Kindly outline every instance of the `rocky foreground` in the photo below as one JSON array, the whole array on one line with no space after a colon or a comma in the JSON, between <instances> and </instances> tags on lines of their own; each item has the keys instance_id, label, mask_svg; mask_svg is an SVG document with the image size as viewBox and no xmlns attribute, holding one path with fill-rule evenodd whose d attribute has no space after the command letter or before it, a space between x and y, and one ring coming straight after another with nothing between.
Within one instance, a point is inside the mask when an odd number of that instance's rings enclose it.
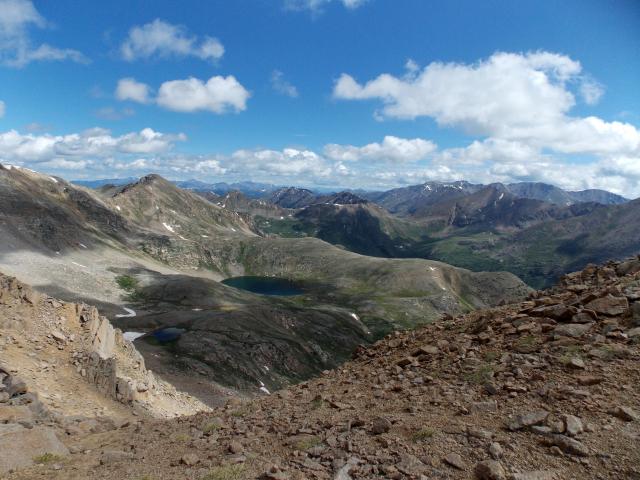
<instances>
[{"instance_id":1,"label":"rocky foreground","mask_svg":"<svg viewBox=\"0 0 640 480\"><path fill-rule=\"evenodd\" d=\"M311 381L244 404L237 399L210 413L164 421L133 419L107 431L64 433L59 439L65 448L35 460L38 465L8 475L7 479L181 479L212 480L245 479L475 479L484 480L639 479L640 471L640 257L567 275L556 288L532 294L525 302L443 320L415 331L397 332L367 348L359 348L352 361ZM3 394L13 400L15 393L5 379Z\"/></svg>"}]
</instances>

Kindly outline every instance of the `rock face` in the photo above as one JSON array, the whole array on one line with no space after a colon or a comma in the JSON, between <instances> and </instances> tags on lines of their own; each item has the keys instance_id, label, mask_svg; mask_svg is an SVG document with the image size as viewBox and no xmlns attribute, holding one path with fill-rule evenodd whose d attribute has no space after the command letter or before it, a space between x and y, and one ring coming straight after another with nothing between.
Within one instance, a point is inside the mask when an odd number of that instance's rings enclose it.
<instances>
[{"instance_id":1,"label":"rock face","mask_svg":"<svg viewBox=\"0 0 640 480\"><path fill-rule=\"evenodd\" d=\"M28 385L18 377L9 373L13 368L17 371L26 367L19 352L27 352L29 357L35 358L39 352L44 352L42 343L38 338L50 338L60 360L75 366L77 381L89 382L101 393L141 412L161 417L191 414L208 409L202 403L177 391L170 385L157 379L145 366L143 358L129 341L125 340L119 330L115 329L105 317L100 316L96 308L86 305L61 302L46 296L34 293L29 287L12 278L0 274L0 338L25 338L25 342L11 341L19 348L14 356L7 352L0 359L5 362L0 371L3 380L0 397L15 403L15 396L27 394ZM30 420L26 410L19 406L3 408L0 402L0 419L18 418L26 421ZM55 385L63 397L74 394L72 385ZM48 362L58 361L44 354L42 364L47 368L56 368ZM12 312L20 312L18 317Z\"/></svg>"},{"instance_id":2,"label":"rock face","mask_svg":"<svg viewBox=\"0 0 640 480\"><path fill-rule=\"evenodd\" d=\"M357 348L351 361L314 379L251 401L233 400L212 412L160 422L145 422L110 432L108 449L119 453L105 457L105 451L89 452L61 464L58 471L49 466L26 469L23 474L9 475L8 480L27 480L33 474L63 480L159 477L168 480L188 478L232 478L293 480L374 479L422 480L428 478L495 480L517 480L637 478L640 473L640 454L635 441L640 431L640 342L628 332L634 328L631 311L619 307L640 297L640 267L620 277L614 263L569 274L553 289L532 293L526 301L443 320L413 331L393 332L369 347ZM589 325L580 335L559 335L556 329L564 325ZM590 320L575 321L581 313Z\"/></svg>"}]
</instances>

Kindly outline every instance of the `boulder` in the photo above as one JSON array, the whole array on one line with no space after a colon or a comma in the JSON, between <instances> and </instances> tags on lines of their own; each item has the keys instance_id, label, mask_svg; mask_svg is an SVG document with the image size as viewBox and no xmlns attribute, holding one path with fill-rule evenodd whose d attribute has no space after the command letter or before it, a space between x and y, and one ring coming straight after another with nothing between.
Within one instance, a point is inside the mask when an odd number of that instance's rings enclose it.
<instances>
[{"instance_id":1,"label":"boulder","mask_svg":"<svg viewBox=\"0 0 640 480\"><path fill-rule=\"evenodd\" d=\"M26 383L20 379L12 375L9 379L8 383L6 383L6 387L5 391L9 394L10 397L14 397L14 396L26 394L28 390Z\"/></svg>"},{"instance_id":2,"label":"boulder","mask_svg":"<svg viewBox=\"0 0 640 480\"><path fill-rule=\"evenodd\" d=\"M60 343L65 343L67 339L65 335L61 332L58 330L55 330L55 329L51 331L51 337L55 340Z\"/></svg>"},{"instance_id":3,"label":"boulder","mask_svg":"<svg viewBox=\"0 0 640 480\"><path fill-rule=\"evenodd\" d=\"M625 261L616 266L616 272L618 276L622 276L636 273L640 271L640 260L636 258Z\"/></svg>"},{"instance_id":4,"label":"boulder","mask_svg":"<svg viewBox=\"0 0 640 480\"><path fill-rule=\"evenodd\" d=\"M583 432L584 428L581 419L573 415L565 415L563 419L564 423L565 433L569 436L573 437Z\"/></svg>"},{"instance_id":5,"label":"boulder","mask_svg":"<svg viewBox=\"0 0 640 480\"><path fill-rule=\"evenodd\" d=\"M0 424L12 423L29 422L33 422L34 418L33 412L29 407L25 405L17 406L8 405L6 406L0 407Z\"/></svg>"},{"instance_id":6,"label":"boulder","mask_svg":"<svg viewBox=\"0 0 640 480\"><path fill-rule=\"evenodd\" d=\"M590 323L598 319L596 313L590 310L583 310L572 317L571 322L574 323Z\"/></svg>"},{"instance_id":7,"label":"boulder","mask_svg":"<svg viewBox=\"0 0 640 480\"><path fill-rule=\"evenodd\" d=\"M507 421L507 428L513 431L518 430L535 425L542 424L547 418L550 413L544 410L530 412L529 413L518 415L512 418Z\"/></svg>"},{"instance_id":8,"label":"boulder","mask_svg":"<svg viewBox=\"0 0 640 480\"><path fill-rule=\"evenodd\" d=\"M593 300L586 305L586 308L594 311L599 314L610 316L624 315L629 309L629 304L626 297L618 297L611 295L610 295Z\"/></svg>"},{"instance_id":9,"label":"boulder","mask_svg":"<svg viewBox=\"0 0 640 480\"><path fill-rule=\"evenodd\" d=\"M477 464L474 470L475 476L477 480L506 480L506 474L504 469L500 463L496 461L492 460L488 460Z\"/></svg>"},{"instance_id":10,"label":"boulder","mask_svg":"<svg viewBox=\"0 0 640 480\"><path fill-rule=\"evenodd\" d=\"M19 425L13 424L8 425L0 425L0 473L31 466L38 457L47 454L59 456L65 456L69 455L69 451L57 437L55 433L52 429L45 427L36 427L31 429L27 429Z\"/></svg>"},{"instance_id":11,"label":"boulder","mask_svg":"<svg viewBox=\"0 0 640 480\"><path fill-rule=\"evenodd\" d=\"M556 305L547 305L535 308L530 312L531 316L540 317L548 317L561 322L566 321L570 321L573 316L578 313L578 309L576 307L560 304Z\"/></svg>"},{"instance_id":12,"label":"boulder","mask_svg":"<svg viewBox=\"0 0 640 480\"><path fill-rule=\"evenodd\" d=\"M373 420L372 429L373 434L377 435L388 432L391 427L391 423L387 418L379 417Z\"/></svg>"},{"instance_id":13,"label":"boulder","mask_svg":"<svg viewBox=\"0 0 640 480\"><path fill-rule=\"evenodd\" d=\"M492 442L489 447L489 453L494 460L497 460L501 458L504 454L504 450L499 442Z\"/></svg>"},{"instance_id":14,"label":"boulder","mask_svg":"<svg viewBox=\"0 0 640 480\"><path fill-rule=\"evenodd\" d=\"M401 454L399 463L396 464L396 468L401 472L408 476L417 477L426 472L426 465L413 455L409 454Z\"/></svg>"},{"instance_id":15,"label":"boulder","mask_svg":"<svg viewBox=\"0 0 640 480\"><path fill-rule=\"evenodd\" d=\"M465 470L466 464L460 454L454 453L450 453L443 458L444 462L449 465L457 469L461 470Z\"/></svg>"},{"instance_id":16,"label":"boulder","mask_svg":"<svg viewBox=\"0 0 640 480\"><path fill-rule=\"evenodd\" d=\"M619 406L614 408L611 413L622 420L629 422L639 420L640 416L632 409L628 407L623 406Z\"/></svg>"},{"instance_id":17,"label":"boulder","mask_svg":"<svg viewBox=\"0 0 640 480\"><path fill-rule=\"evenodd\" d=\"M545 439L545 443L551 446L556 446L563 452L567 454L578 456L589 456L589 450L585 445L578 441L565 435L555 434L556 435L551 435Z\"/></svg>"},{"instance_id":18,"label":"boulder","mask_svg":"<svg viewBox=\"0 0 640 480\"><path fill-rule=\"evenodd\" d=\"M565 336L575 338L581 337L586 333L593 327L594 323L570 323L558 325L553 331L555 335L561 336Z\"/></svg>"}]
</instances>

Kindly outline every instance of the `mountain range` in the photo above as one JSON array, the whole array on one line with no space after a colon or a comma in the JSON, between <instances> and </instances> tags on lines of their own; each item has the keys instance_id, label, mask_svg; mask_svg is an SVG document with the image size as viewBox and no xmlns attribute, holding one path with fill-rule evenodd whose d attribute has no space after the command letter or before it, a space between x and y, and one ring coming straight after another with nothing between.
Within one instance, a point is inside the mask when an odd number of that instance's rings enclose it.
<instances>
[{"instance_id":1,"label":"mountain range","mask_svg":"<svg viewBox=\"0 0 640 480\"><path fill-rule=\"evenodd\" d=\"M435 261L419 259L394 259L359 255L316 238L285 238L265 234L251 212L258 207L273 213L271 221L286 221L291 211L234 194L209 197L181 188L157 175L148 175L126 185L107 184L92 190L25 169L0 166L0 271L28 282L41 291L66 300L99 306L115 325L141 337L136 343L154 371L178 386L214 404L222 387L255 394L262 386L271 390L310 377L345 360L358 344L373 342L390 331L432 321L444 314L453 314L520 298L530 290L516 277L506 272L472 272ZM303 294L287 297L260 295L227 286L220 281L241 276L282 279L299 285ZM166 343L153 340L166 329L180 333ZM232 210L231 206L245 205L243 214ZM247 200L226 205L223 198ZM351 198L349 193L332 200ZM198 375L208 380L203 387Z\"/></svg>"},{"instance_id":2,"label":"mountain range","mask_svg":"<svg viewBox=\"0 0 640 480\"><path fill-rule=\"evenodd\" d=\"M640 224L638 217L638 200L630 201L605 191L593 190L571 193L546 184L499 184L481 185L464 182L430 183L375 193L349 194L348 200L334 203L325 195L312 195L311 191L292 188L280 189L270 195L269 200L278 205L291 207L291 212L286 219L256 220L268 232L289 236L315 236L359 253L386 257L435 259L473 270L509 270L536 288L551 285L564 273L583 267L590 262L601 262L610 258L623 258L640 250L640 237L635 231Z\"/></svg>"}]
</instances>

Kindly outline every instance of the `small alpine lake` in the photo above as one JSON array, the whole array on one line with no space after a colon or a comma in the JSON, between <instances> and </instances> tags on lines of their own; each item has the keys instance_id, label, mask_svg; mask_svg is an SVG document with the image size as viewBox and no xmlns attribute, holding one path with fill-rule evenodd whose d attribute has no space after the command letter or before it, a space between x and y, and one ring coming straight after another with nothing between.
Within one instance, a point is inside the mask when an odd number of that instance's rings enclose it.
<instances>
[{"instance_id":1,"label":"small alpine lake","mask_svg":"<svg viewBox=\"0 0 640 480\"><path fill-rule=\"evenodd\" d=\"M290 296L305 294L305 289L298 283L288 279L276 277L256 276L240 276L225 279L221 283L228 286L258 294L276 296Z\"/></svg>"}]
</instances>

